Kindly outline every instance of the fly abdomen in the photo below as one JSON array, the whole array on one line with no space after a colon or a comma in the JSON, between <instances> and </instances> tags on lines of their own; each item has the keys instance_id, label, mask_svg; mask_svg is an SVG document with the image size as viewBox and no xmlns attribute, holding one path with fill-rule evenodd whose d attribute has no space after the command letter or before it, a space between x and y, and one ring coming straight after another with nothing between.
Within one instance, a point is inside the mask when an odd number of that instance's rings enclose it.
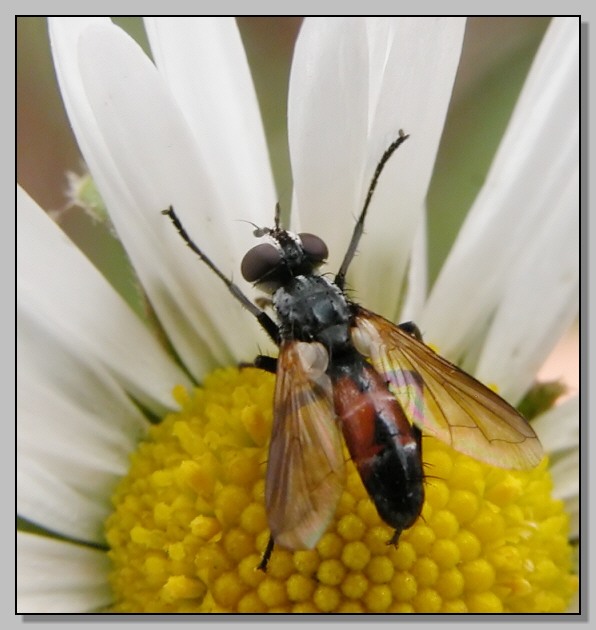
<instances>
[{"instance_id":1,"label":"fly abdomen","mask_svg":"<svg viewBox=\"0 0 596 630\"><path fill-rule=\"evenodd\" d=\"M339 369L330 373L333 382L335 410L340 420L346 444L369 495L373 501L381 518L396 530L391 542L396 543L401 531L413 525L421 512L424 496L420 430L409 423L403 411L379 374L356 353L357 358L352 358Z\"/></svg>"}]
</instances>

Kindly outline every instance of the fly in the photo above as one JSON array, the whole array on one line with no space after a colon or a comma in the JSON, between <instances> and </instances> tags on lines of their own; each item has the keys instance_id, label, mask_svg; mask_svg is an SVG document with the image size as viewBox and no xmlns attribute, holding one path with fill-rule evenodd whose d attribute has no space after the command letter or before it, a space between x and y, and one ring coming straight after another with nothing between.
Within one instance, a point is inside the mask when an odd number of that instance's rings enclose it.
<instances>
[{"instance_id":1,"label":"fly","mask_svg":"<svg viewBox=\"0 0 596 630\"><path fill-rule=\"evenodd\" d=\"M237 300L252 313L279 348L278 358L258 356L254 365L276 374L273 424L266 475L265 502L271 536L258 568L265 570L275 544L291 550L313 548L329 525L344 487L345 469L341 435L381 518L395 530L388 543L397 544L401 532L414 524L422 509L424 495L421 436L423 430L461 452L501 468L523 469L533 467L542 459L542 448L532 428L518 411L477 380L443 358L423 343L419 330L410 322L397 325L349 300L344 291L346 274L362 235L367 211L380 175L388 159L408 137L401 130L397 139L387 148L376 169L340 269L332 281L317 272L329 254L324 241L314 234L295 234L280 227L278 205L273 228L256 228L254 235L268 240L248 250L241 263L242 277L270 294L276 320L254 303L192 242L172 208L165 210L187 245L217 274Z\"/></svg>"}]
</instances>

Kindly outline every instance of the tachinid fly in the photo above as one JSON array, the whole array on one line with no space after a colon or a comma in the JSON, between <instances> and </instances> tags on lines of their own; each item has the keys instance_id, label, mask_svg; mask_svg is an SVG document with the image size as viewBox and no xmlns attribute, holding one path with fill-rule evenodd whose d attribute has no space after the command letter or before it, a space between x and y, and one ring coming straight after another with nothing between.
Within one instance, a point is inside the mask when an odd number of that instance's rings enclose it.
<instances>
[{"instance_id":1,"label":"tachinid fly","mask_svg":"<svg viewBox=\"0 0 596 630\"><path fill-rule=\"evenodd\" d=\"M420 514L424 498L421 446L422 430L470 456L499 467L518 469L534 467L542 457L542 448L532 428L518 412L494 392L425 346L414 323L394 324L349 300L343 291L346 274L362 235L367 209L386 161L408 137L400 131L399 137L387 148L377 167L341 267L333 282L316 272L328 255L326 244L314 234L295 234L280 227L277 207L274 228L256 228L255 236L268 238L245 255L240 269L244 278L270 293L277 322L242 293L191 240L172 209L165 210L189 247L221 278L236 299L256 317L279 348L278 358L260 356L254 361L257 367L276 373L273 426L267 466L265 500L271 536L259 567L265 571L274 543L291 550L314 548L333 517L344 486L344 460L341 435L381 518L395 530L389 542L396 544L402 531L413 525Z\"/></svg>"}]
</instances>

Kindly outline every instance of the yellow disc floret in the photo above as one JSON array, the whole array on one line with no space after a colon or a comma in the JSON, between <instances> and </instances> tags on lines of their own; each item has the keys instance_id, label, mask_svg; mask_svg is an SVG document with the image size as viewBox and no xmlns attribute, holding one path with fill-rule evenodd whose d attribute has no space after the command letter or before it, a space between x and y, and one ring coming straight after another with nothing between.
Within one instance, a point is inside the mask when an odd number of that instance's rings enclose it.
<instances>
[{"instance_id":1,"label":"yellow disc floret","mask_svg":"<svg viewBox=\"0 0 596 630\"><path fill-rule=\"evenodd\" d=\"M129 473L113 495L114 511L105 524L112 566L113 612L563 612L577 589L577 577L572 574L572 551L567 541L568 519L561 502L550 497L552 485L545 459L535 470L519 472L496 469L461 455L431 437L423 438L423 458L429 475L425 482L426 502L415 525L402 533L397 548L387 544L393 532L378 515L347 455L346 485L334 519L313 550L291 551L275 546L266 573L257 569L269 537L264 499L264 481L272 419L273 377L255 369L216 370L196 391L174 390L181 411L167 415L132 455Z\"/></svg>"}]
</instances>

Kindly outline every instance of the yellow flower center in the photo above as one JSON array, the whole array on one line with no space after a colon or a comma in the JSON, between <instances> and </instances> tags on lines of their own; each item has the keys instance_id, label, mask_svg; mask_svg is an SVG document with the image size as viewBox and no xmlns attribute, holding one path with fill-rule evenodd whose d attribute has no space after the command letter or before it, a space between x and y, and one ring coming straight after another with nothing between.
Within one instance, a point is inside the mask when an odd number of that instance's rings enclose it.
<instances>
[{"instance_id":1,"label":"yellow flower center","mask_svg":"<svg viewBox=\"0 0 596 630\"><path fill-rule=\"evenodd\" d=\"M550 496L552 484L545 460L532 471L517 472L493 468L456 452L431 437L423 438L423 457L427 474L425 484L426 500L419 520L401 535L397 548L386 545L393 532L379 517L351 461L347 462L347 482L333 521L314 549L292 552L275 546L266 574L256 569L269 537L264 501L264 479L272 417L273 376L258 370L229 368L212 373L192 394L180 387L174 392L181 409L151 428L148 438L131 457L131 468L113 496L114 511L105 525L113 568L111 577L116 612L564 612L577 588L577 576L572 574L572 552L567 540L568 518L561 503Z\"/></svg>"}]
</instances>

